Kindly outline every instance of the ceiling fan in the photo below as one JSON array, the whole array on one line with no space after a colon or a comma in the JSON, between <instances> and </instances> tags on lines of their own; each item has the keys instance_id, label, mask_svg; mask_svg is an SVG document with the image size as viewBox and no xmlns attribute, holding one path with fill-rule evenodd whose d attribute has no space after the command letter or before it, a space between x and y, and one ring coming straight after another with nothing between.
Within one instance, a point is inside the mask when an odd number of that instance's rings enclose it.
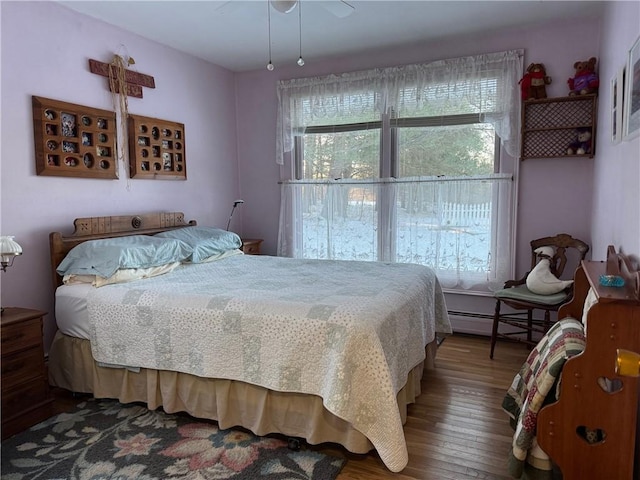
<instances>
[{"instance_id":1,"label":"ceiling fan","mask_svg":"<svg viewBox=\"0 0 640 480\"><path fill-rule=\"evenodd\" d=\"M312 4L320 6L338 18L343 18L348 16L355 11L355 7L346 1L344 0L327 0L317 1L313 0ZM270 5L278 12L285 14L291 13L297 7L301 0L269 0ZM216 9L218 13L222 14L229 13L244 3L238 0L229 0Z\"/></svg>"},{"instance_id":2,"label":"ceiling fan","mask_svg":"<svg viewBox=\"0 0 640 480\"><path fill-rule=\"evenodd\" d=\"M298 0L269 0L272 7L279 12L287 14L294 10L298 4Z\"/></svg>"},{"instance_id":3,"label":"ceiling fan","mask_svg":"<svg viewBox=\"0 0 640 480\"><path fill-rule=\"evenodd\" d=\"M323 5L321 6L339 18L343 18L351 14L355 10L354 6L343 0L336 0L332 1L317 2ZM269 0L272 7L279 12L287 14L293 11L299 3L299 0Z\"/></svg>"}]
</instances>

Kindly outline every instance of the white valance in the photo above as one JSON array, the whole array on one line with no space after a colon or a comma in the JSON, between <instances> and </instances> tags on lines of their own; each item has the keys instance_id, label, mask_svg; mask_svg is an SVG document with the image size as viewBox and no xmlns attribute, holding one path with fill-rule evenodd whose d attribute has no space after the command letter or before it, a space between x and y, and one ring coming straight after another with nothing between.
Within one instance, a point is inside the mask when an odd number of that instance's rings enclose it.
<instances>
[{"instance_id":1,"label":"white valance","mask_svg":"<svg viewBox=\"0 0 640 480\"><path fill-rule=\"evenodd\" d=\"M493 53L435 61L428 63L376 69L333 75L278 81L278 106L276 158L278 164L284 164L284 154L292 152L295 135L303 133L306 127L342 123L347 119L351 123L378 121L383 113L393 113L394 117L401 118L417 116L440 116L472 113L481 115L484 121L492 124L506 151L514 157L518 156L519 109L520 103L518 84L523 74L523 50L513 50L504 52Z\"/></svg>"}]
</instances>

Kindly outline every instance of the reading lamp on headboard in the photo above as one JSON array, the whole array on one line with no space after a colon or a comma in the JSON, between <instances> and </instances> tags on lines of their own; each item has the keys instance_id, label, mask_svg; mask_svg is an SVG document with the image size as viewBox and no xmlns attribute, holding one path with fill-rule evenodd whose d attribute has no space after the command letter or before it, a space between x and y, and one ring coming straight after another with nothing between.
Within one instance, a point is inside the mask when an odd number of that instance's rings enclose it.
<instances>
[{"instance_id":1,"label":"reading lamp on headboard","mask_svg":"<svg viewBox=\"0 0 640 480\"><path fill-rule=\"evenodd\" d=\"M244 203L244 200L240 199L238 199L234 201L233 205L228 221L226 229L228 231L233 214L237 206Z\"/></svg>"}]
</instances>

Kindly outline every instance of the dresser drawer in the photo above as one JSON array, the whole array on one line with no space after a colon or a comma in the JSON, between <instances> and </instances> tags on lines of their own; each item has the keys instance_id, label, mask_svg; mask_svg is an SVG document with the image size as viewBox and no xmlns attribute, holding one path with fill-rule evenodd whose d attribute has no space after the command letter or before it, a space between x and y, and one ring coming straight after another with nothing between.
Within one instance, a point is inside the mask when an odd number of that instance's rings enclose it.
<instances>
[{"instance_id":1,"label":"dresser drawer","mask_svg":"<svg viewBox=\"0 0 640 480\"><path fill-rule=\"evenodd\" d=\"M3 440L51 416L53 412L53 400L49 392L43 347L42 322L46 312L38 310L18 307L5 307L0 317L1 333L1 405L2 425L1 436Z\"/></svg>"},{"instance_id":2,"label":"dresser drawer","mask_svg":"<svg viewBox=\"0 0 640 480\"><path fill-rule=\"evenodd\" d=\"M12 355L4 355L3 351L1 370L2 380L2 391L3 395L6 390L20 383L23 383L34 378L44 378L44 357L41 348L32 348Z\"/></svg>"},{"instance_id":3,"label":"dresser drawer","mask_svg":"<svg viewBox=\"0 0 640 480\"><path fill-rule=\"evenodd\" d=\"M17 324L3 325L1 332L1 351L3 357L19 350L31 347L40 347L42 340L42 327L40 318L36 318ZM3 370L4 373L4 365Z\"/></svg>"},{"instance_id":4,"label":"dresser drawer","mask_svg":"<svg viewBox=\"0 0 640 480\"><path fill-rule=\"evenodd\" d=\"M3 419L7 419L24 411L26 406L36 405L41 403L49 398L49 390L47 385L43 378L35 378L14 388L5 390L3 382L2 405L2 415Z\"/></svg>"}]
</instances>

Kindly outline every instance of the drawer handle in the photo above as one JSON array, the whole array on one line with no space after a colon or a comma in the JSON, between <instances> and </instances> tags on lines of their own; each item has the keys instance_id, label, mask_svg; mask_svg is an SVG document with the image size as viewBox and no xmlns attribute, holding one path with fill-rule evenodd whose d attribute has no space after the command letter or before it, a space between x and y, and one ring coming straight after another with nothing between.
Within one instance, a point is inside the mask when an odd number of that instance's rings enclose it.
<instances>
[{"instance_id":1,"label":"drawer handle","mask_svg":"<svg viewBox=\"0 0 640 480\"><path fill-rule=\"evenodd\" d=\"M3 338L2 339L2 343L3 345L10 342L14 342L23 339L25 336L24 332L19 332L11 336Z\"/></svg>"},{"instance_id":2,"label":"drawer handle","mask_svg":"<svg viewBox=\"0 0 640 480\"><path fill-rule=\"evenodd\" d=\"M17 362L3 367L2 370L2 375L7 374L15 372L20 370L23 369L26 364L25 362Z\"/></svg>"}]
</instances>

